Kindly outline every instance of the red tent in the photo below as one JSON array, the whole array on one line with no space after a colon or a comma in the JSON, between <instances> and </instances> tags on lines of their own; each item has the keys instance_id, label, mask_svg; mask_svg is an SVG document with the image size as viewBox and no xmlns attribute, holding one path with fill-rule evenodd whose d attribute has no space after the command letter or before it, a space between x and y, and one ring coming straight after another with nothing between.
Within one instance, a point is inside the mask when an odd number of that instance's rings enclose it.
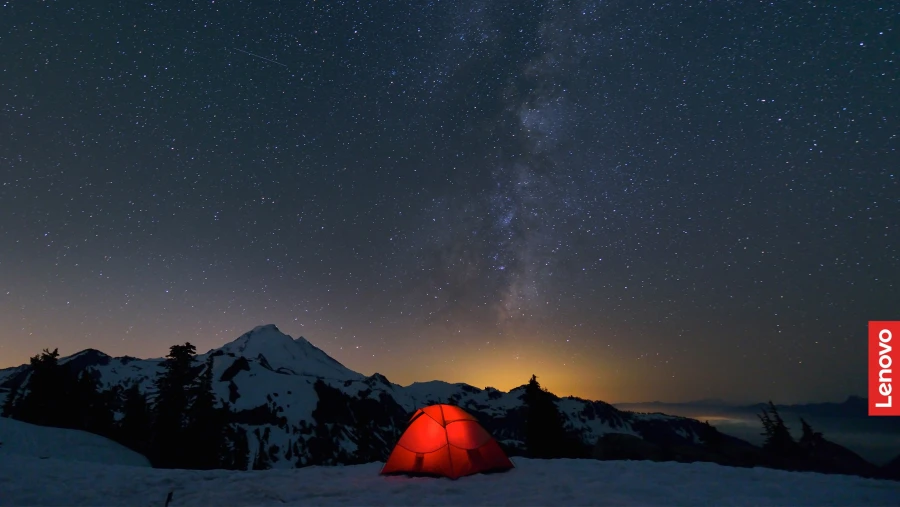
<instances>
[{"instance_id":1,"label":"red tent","mask_svg":"<svg viewBox=\"0 0 900 507\"><path fill-rule=\"evenodd\" d=\"M478 422L476 418L456 406L438 404L417 410L412 416L410 424L399 440L380 474L403 473L445 476L453 479L482 472L506 470L514 467L499 445Z\"/></svg>"}]
</instances>

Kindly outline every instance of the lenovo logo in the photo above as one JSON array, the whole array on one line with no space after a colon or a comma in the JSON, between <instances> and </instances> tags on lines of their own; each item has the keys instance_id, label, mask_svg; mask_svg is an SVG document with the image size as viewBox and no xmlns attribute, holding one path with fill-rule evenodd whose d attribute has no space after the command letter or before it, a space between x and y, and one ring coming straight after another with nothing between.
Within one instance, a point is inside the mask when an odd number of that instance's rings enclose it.
<instances>
[{"instance_id":1,"label":"lenovo logo","mask_svg":"<svg viewBox=\"0 0 900 507\"><path fill-rule=\"evenodd\" d=\"M895 345L894 336L900 335L900 321L870 321L868 332L869 341L868 346L868 416L900 416L900 401L893 389Z\"/></svg>"}]
</instances>

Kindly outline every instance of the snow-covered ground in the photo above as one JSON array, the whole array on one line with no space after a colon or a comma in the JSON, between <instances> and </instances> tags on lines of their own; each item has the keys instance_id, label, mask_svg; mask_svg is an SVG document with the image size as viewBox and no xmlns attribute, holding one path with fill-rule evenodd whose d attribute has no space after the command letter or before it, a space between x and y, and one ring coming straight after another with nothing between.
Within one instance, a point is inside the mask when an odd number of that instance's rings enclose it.
<instances>
[{"instance_id":1,"label":"snow-covered ground","mask_svg":"<svg viewBox=\"0 0 900 507\"><path fill-rule=\"evenodd\" d=\"M119 465L150 467L150 463L147 458L109 439L83 431L39 426L22 422L4 417L0 417L0 460L7 461L10 456L66 461L89 462ZM0 492L0 503L6 497Z\"/></svg>"},{"instance_id":2,"label":"snow-covered ground","mask_svg":"<svg viewBox=\"0 0 900 507\"><path fill-rule=\"evenodd\" d=\"M163 506L168 492L174 492L170 507L192 506L335 505L419 505L438 506L513 505L518 506L561 505L671 506L682 505L748 506L841 506L900 505L900 482L807 473L794 473L764 469L737 469L705 463L689 464L619 461L514 459L517 468L502 474L468 476L457 481L399 476L385 477L378 475L381 464L241 472L168 470L85 463L0 454L0 506L58 505L132 505Z\"/></svg>"}]
</instances>

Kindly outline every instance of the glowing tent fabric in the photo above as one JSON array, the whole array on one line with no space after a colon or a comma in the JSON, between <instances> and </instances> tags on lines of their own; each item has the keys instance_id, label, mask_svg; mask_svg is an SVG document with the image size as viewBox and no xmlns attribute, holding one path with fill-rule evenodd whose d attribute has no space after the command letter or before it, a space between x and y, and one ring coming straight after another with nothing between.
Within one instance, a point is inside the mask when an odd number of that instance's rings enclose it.
<instances>
[{"instance_id":1,"label":"glowing tent fabric","mask_svg":"<svg viewBox=\"0 0 900 507\"><path fill-rule=\"evenodd\" d=\"M444 476L454 479L482 472L507 470L514 467L497 442L481 426L473 416L456 406L440 404L417 410L413 415L409 426L399 440L382 470L381 474L403 473Z\"/></svg>"}]
</instances>

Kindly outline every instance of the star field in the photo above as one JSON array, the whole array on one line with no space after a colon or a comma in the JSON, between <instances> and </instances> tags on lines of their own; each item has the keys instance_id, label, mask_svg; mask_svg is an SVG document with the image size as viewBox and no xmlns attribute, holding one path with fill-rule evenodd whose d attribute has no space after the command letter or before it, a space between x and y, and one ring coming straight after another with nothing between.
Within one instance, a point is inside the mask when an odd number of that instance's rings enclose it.
<instances>
[{"instance_id":1,"label":"star field","mask_svg":"<svg viewBox=\"0 0 900 507\"><path fill-rule=\"evenodd\" d=\"M462 0L453 2L225 2L89 4L69 1L0 2L0 275L0 367L18 365L46 346L68 354L91 346L113 355L163 356L170 345L189 340L205 352L264 322L307 339L355 371L378 372L399 383L437 379L507 389L525 383L533 372L554 392L612 401L724 399L785 402L839 399L864 392L866 321L899 319L900 114L897 30L900 12L891 2L808 3L723 1L702 3Z\"/></svg>"}]
</instances>

